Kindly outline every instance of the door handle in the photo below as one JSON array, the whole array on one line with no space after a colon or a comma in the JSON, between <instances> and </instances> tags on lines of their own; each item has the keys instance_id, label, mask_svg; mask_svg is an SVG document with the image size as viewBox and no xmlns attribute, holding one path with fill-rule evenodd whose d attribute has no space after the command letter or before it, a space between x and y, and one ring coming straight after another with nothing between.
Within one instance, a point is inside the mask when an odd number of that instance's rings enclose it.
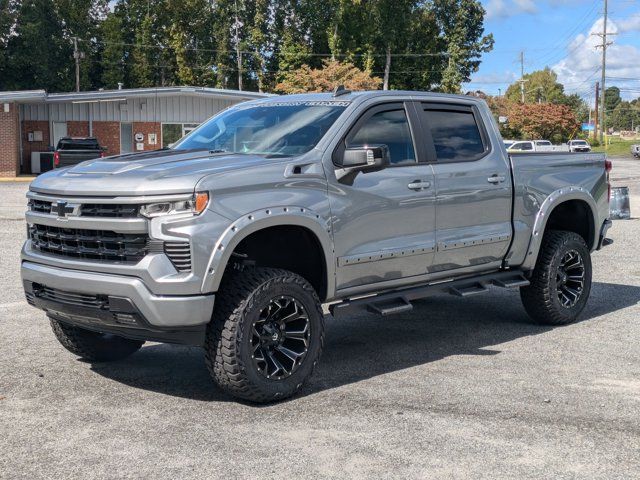
<instances>
[{"instance_id":1,"label":"door handle","mask_svg":"<svg viewBox=\"0 0 640 480\"><path fill-rule=\"evenodd\" d=\"M412 190L418 191L426 189L430 187L431 186L431 182L430 181L416 180L413 182L408 184L407 187Z\"/></svg>"},{"instance_id":2,"label":"door handle","mask_svg":"<svg viewBox=\"0 0 640 480\"><path fill-rule=\"evenodd\" d=\"M502 176L495 174L490 177L487 180L489 183L496 184L504 182L507 179L503 176Z\"/></svg>"}]
</instances>

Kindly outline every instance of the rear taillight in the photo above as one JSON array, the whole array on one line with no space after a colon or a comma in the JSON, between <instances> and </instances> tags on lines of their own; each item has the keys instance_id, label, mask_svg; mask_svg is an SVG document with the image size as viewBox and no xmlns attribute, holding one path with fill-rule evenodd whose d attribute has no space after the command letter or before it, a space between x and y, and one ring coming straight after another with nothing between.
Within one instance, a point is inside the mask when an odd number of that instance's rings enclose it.
<instances>
[{"instance_id":1,"label":"rear taillight","mask_svg":"<svg viewBox=\"0 0 640 480\"><path fill-rule=\"evenodd\" d=\"M608 192L607 198L610 203L611 195L611 185L609 175L612 169L612 161L608 159L605 159L605 168L607 184Z\"/></svg>"},{"instance_id":2,"label":"rear taillight","mask_svg":"<svg viewBox=\"0 0 640 480\"><path fill-rule=\"evenodd\" d=\"M59 166L60 162L60 156L58 151L54 152L54 157L53 155L54 162L54 166Z\"/></svg>"}]
</instances>

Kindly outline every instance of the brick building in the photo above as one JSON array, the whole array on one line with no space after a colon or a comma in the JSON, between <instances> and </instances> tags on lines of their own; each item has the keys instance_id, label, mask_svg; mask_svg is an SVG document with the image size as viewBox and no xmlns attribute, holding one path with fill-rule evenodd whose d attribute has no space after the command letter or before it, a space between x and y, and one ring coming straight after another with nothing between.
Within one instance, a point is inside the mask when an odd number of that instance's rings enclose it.
<instances>
[{"instance_id":1,"label":"brick building","mask_svg":"<svg viewBox=\"0 0 640 480\"><path fill-rule=\"evenodd\" d=\"M6 92L0 92L0 177L36 172L40 169L39 154L53 150L60 138L67 136L96 137L108 155L161 148L177 140L200 123L216 113L236 103L265 96L261 93L198 87L161 87L153 88L47 94L44 90Z\"/></svg>"}]
</instances>

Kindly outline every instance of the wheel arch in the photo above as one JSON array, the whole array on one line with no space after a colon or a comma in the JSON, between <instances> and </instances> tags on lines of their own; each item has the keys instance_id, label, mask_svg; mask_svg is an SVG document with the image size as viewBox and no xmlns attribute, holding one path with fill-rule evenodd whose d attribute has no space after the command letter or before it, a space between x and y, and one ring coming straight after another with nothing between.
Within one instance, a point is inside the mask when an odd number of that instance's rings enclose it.
<instances>
[{"instance_id":1,"label":"wheel arch","mask_svg":"<svg viewBox=\"0 0 640 480\"><path fill-rule=\"evenodd\" d=\"M534 268L540 249L545 232L551 229L573 231L583 238L589 250L593 251L597 246L598 239L597 218L597 205L590 193L586 189L579 187L569 187L555 191L549 195L541 205L532 229L527 256L522 266L526 271Z\"/></svg>"},{"instance_id":2,"label":"wheel arch","mask_svg":"<svg viewBox=\"0 0 640 480\"><path fill-rule=\"evenodd\" d=\"M225 231L217 241L207 267L207 272L202 287L202 292L214 292L218 290L224 274L233 254L238 247L262 235L271 234L278 232L288 234L304 232L308 239L313 243L315 250L308 253L312 256L317 254L321 269L320 278L308 278L299 271L291 270L306 278L316 289L321 301L333 297L335 290L335 269L333 265L333 244L330 232L330 221L307 207L289 206L268 208L249 213L232 223ZM283 241L283 248L291 248L293 253L297 253L296 246L286 245L286 237ZM275 264L262 266L286 268L277 262Z\"/></svg>"}]
</instances>

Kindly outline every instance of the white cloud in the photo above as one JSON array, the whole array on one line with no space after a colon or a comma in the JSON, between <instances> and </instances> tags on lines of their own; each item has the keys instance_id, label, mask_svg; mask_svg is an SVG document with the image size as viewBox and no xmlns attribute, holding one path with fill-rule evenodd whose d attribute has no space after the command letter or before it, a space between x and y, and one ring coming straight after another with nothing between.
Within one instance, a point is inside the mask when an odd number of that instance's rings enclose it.
<instances>
[{"instance_id":1,"label":"white cloud","mask_svg":"<svg viewBox=\"0 0 640 480\"><path fill-rule=\"evenodd\" d=\"M505 83L509 84L516 80L519 76L515 72L508 71L500 73L498 72L486 74L478 74L474 75L470 84L500 84Z\"/></svg>"},{"instance_id":2,"label":"white cloud","mask_svg":"<svg viewBox=\"0 0 640 480\"><path fill-rule=\"evenodd\" d=\"M594 90L594 83L600 79L601 74L600 70L603 51L596 46L602 43L601 37L592 34L603 31L603 19L599 18L592 26L587 34L581 34L576 37L569 47L567 56L552 67L558 75L558 80L564 84L567 92L587 95ZM614 84L622 89L622 96L628 99L640 97L640 66L640 48L624 43L624 39L612 36L614 43L607 48L607 77L612 77L607 83L608 87ZM608 21L608 30L611 34L633 29L630 16L627 21Z\"/></svg>"},{"instance_id":3,"label":"white cloud","mask_svg":"<svg viewBox=\"0 0 640 480\"><path fill-rule=\"evenodd\" d=\"M529 13L533 13L537 12L537 9L534 1L532 0L514 0L515 5L516 5L521 12Z\"/></svg>"},{"instance_id":4,"label":"white cloud","mask_svg":"<svg viewBox=\"0 0 640 480\"><path fill-rule=\"evenodd\" d=\"M532 14L537 13L538 10L535 1L531 0L489 0L485 6L487 12L486 16L486 20L503 19L524 13Z\"/></svg>"}]
</instances>

